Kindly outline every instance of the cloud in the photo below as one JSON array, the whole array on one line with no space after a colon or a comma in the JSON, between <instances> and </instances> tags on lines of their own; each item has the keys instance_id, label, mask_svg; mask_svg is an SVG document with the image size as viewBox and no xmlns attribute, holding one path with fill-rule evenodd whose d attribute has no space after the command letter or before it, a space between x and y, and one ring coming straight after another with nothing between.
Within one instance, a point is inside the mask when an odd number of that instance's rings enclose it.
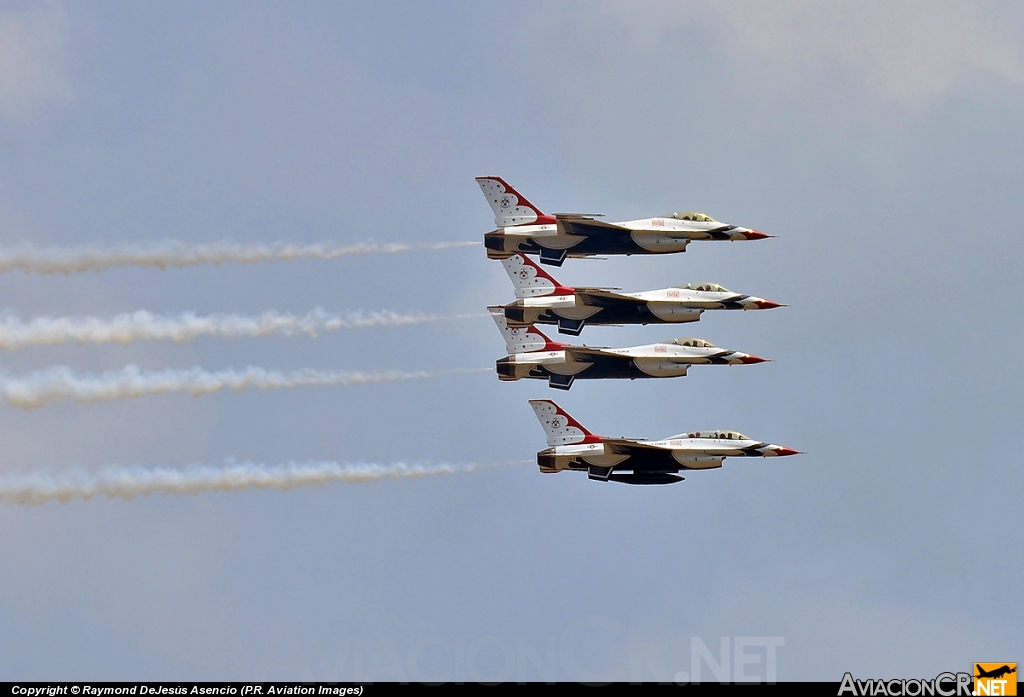
<instances>
[{"instance_id":1,"label":"cloud","mask_svg":"<svg viewBox=\"0 0 1024 697\"><path fill-rule=\"evenodd\" d=\"M917 0L892 4L881 0L856 3L824 3L807 0L785 3L716 1L704 3L647 0L629 3L606 2L602 11L623 24L634 42L641 46L664 41L668 34L684 29L702 30L727 36L729 54L751 72L752 83L773 89L791 90L812 87L844 73L886 100L914 107L956 88L973 72L987 72L1015 84L1024 84L1020 35L992 2L969 3Z\"/></svg>"},{"instance_id":2,"label":"cloud","mask_svg":"<svg viewBox=\"0 0 1024 697\"><path fill-rule=\"evenodd\" d=\"M23 120L39 107L47 102L69 100L72 96L72 86L66 70L68 34L68 18L59 6L51 5L44 9L0 12L0 119L11 121Z\"/></svg>"}]
</instances>

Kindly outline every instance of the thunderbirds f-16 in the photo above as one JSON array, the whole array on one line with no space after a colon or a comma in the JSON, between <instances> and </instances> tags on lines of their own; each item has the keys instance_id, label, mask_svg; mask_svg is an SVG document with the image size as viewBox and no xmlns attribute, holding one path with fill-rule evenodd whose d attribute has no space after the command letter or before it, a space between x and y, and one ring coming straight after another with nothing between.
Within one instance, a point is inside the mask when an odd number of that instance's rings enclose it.
<instances>
[{"instance_id":1,"label":"thunderbirds f-16","mask_svg":"<svg viewBox=\"0 0 1024 697\"><path fill-rule=\"evenodd\" d=\"M523 327L533 324L557 324L559 333L579 335L586 324L597 325L681 323L698 321L705 310L715 309L744 310L769 309L784 305L762 298L735 293L713 283L697 283L671 288L626 294L615 288L565 287L527 256L517 253L501 260L515 288L517 300L502 308L509 327Z\"/></svg>"},{"instance_id":2,"label":"thunderbirds f-16","mask_svg":"<svg viewBox=\"0 0 1024 697\"><path fill-rule=\"evenodd\" d=\"M513 381L525 378L547 379L550 388L569 390L576 379L668 378L685 376L689 367L696 364L738 365L760 363L766 360L757 356L720 348L702 339L676 339L672 341L626 348L603 348L572 345L550 341L548 337L531 325L524 328L509 328L500 307L490 307L492 317L504 336L509 355L497 361L496 370L500 381Z\"/></svg>"},{"instance_id":3,"label":"thunderbirds f-16","mask_svg":"<svg viewBox=\"0 0 1024 697\"><path fill-rule=\"evenodd\" d=\"M484 234L484 243L489 259L503 259L515 253L538 254L542 263L560 266L566 257L579 257L614 254L657 254L683 252L692 240L719 240L730 241L763 239L771 236L752 229L726 224L699 212L681 212L666 216L611 223L597 220L598 214L565 213L546 215L499 177L478 177L477 181L495 215L495 224L500 229Z\"/></svg>"},{"instance_id":4,"label":"thunderbirds f-16","mask_svg":"<svg viewBox=\"0 0 1024 697\"><path fill-rule=\"evenodd\" d=\"M721 467L725 457L774 457L800 454L796 450L751 439L734 431L699 431L681 434L657 441L600 436L592 434L551 400L529 400L547 436L548 448L537 453L537 462L542 473L555 473L568 469L588 472L588 479L646 485L675 483L684 479L677 474L683 470L701 470Z\"/></svg>"}]
</instances>

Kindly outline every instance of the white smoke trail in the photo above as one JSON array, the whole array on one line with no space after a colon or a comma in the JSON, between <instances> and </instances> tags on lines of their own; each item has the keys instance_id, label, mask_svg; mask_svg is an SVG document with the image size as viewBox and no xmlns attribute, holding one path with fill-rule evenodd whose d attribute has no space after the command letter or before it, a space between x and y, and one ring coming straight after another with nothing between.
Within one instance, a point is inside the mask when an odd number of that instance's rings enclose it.
<instances>
[{"instance_id":1,"label":"white smoke trail","mask_svg":"<svg viewBox=\"0 0 1024 697\"><path fill-rule=\"evenodd\" d=\"M183 469L128 467L111 466L93 473L81 469L59 474L40 472L0 476L0 502L21 505L36 505L55 500L65 502L78 498L88 499L97 496L128 499L157 493L172 494L195 494L212 491L233 492L251 488L288 490L294 487L321 486L332 483L356 483L376 481L387 478L399 479L466 473L483 466L472 464L412 464L400 463L385 465L369 463L343 464L331 462L312 462L271 466L253 463L229 464L225 466L193 465Z\"/></svg>"},{"instance_id":2,"label":"white smoke trail","mask_svg":"<svg viewBox=\"0 0 1024 697\"><path fill-rule=\"evenodd\" d=\"M27 273L50 274L66 274L128 266L161 268L228 263L252 263L300 259L333 259L345 256L454 249L481 244L473 241L405 244L368 242L345 246L329 243L303 245L281 242L265 244L244 244L225 242L193 244L170 240L144 245L128 243L110 246L87 245L72 247L37 247L28 243L0 249L0 273L21 270Z\"/></svg>"},{"instance_id":3,"label":"white smoke trail","mask_svg":"<svg viewBox=\"0 0 1024 697\"><path fill-rule=\"evenodd\" d=\"M172 341L178 343L190 341L202 336L229 339L266 336L276 334L291 336L302 334L314 337L323 332L384 326L399 326L482 317L482 314L434 315L419 313L400 314L391 311L359 312L332 314L318 308L304 315L282 314L272 311L256 315L220 314L198 316L190 312L177 315L155 314L143 310L107 318L93 317L38 317L26 322L11 312L0 313L0 350L17 350L30 346L52 345L76 343L80 344L129 343L137 341Z\"/></svg>"},{"instance_id":4,"label":"white smoke trail","mask_svg":"<svg viewBox=\"0 0 1024 697\"><path fill-rule=\"evenodd\" d=\"M13 406L28 410L66 399L87 403L107 401L170 393L188 393L194 396L207 395L227 389L238 391L250 389L270 390L314 386L351 385L421 379L446 375L489 371L489 368L430 371L390 371L375 373L328 371L306 369L284 372L249 366L241 370L229 369L210 373L197 367L183 370L172 369L144 372L133 364L121 369L96 375L79 375L66 366L56 366L19 377L0 376L0 396Z\"/></svg>"}]
</instances>

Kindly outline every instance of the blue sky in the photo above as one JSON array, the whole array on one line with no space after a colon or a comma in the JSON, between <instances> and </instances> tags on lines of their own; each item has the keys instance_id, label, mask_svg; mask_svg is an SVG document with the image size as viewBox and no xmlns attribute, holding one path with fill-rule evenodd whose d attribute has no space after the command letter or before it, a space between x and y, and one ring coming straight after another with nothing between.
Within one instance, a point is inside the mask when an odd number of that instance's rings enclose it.
<instances>
[{"instance_id":1,"label":"blue sky","mask_svg":"<svg viewBox=\"0 0 1024 697\"><path fill-rule=\"evenodd\" d=\"M7 679L397 678L503 676L513 654L513 677L544 678L526 658L534 650L566 679L671 678L690 667L692 637L718 651L720 637L780 637L778 679L926 676L1022 655L1020 528L1022 386L1020 314L1024 164L1024 13L1013 3L747 4L652 2L635 3L341 3L6 4L0 12L0 245L182 241L320 242L472 240L491 229L491 214L472 177L500 174L543 209L601 211L614 220L692 209L778 236L756 244L693 244L684 255L568 262L554 275L564 283L644 289L705 280L791 305L768 313L710 313L695 327L588 328L587 343L622 346L691 334L775 360L747 368L694 370L687 379L578 385L554 399L595 432L656 438L692 429L726 428L807 451L805 456L760 462L733 461L671 487L614 487L520 465L434 479L306 489L87 501L0 510L0 677ZM395 384L145 399L0 412L1 474L125 465L169 466L240 461L494 462L532 458L545 441L526 400L553 395L539 382L504 384L486 373ZM502 267L472 248L449 252L169 270L125 269L67 276L0 275L1 306L24 317L150 311L240 312L375 309L469 314L513 296ZM60 363L82 371L203 366L372 370L487 367L502 354L501 338L488 319L297 338L36 348L0 355L0 372L17 375Z\"/></svg>"}]
</instances>

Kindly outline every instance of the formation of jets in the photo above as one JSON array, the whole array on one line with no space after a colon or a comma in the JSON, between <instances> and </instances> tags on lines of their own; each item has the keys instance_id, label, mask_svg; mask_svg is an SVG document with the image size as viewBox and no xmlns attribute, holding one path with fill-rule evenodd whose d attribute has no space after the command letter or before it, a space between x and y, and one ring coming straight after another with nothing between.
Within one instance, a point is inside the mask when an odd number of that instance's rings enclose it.
<instances>
[{"instance_id":1,"label":"formation of jets","mask_svg":"<svg viewBox=\"0 0 1024 697\"><path fill-rule=\"evenodd\" d=\"M480 177L476 179L494 213L497 229L483 236L488 259L500 259L515 289L516 301L488 308L506 343L507 356L496 361L496 370L499 380L542 379L555 389L569 390L576 379L622 379L683 377L691 365L741 365L765 362L764 358L716 346L704 339L684 338L625 348L595 347L554 342L534 325L556 325L560 333L578 336L586 325L675 324L699 321L705 310L768 310L784 305L759 297L732 292L715 283L696 283L651 291L625 292L616 287L565 287L529 257L536 254L542 264L561 266L565 259L610 254L658 254L683 252L693 240L736 241L772 237L756 230L722 223L702 213L690 212L615 223L599 221L597 214L545 214L499 177ZM592 480L648 485L681 482L680 471L719 468L726 457L773 457L799 454L797 450L751 439L735 431L696 431L656 441L593 435L551 400L529 400L547 436L548 448L536 453L540 472L585 471Z\"/></svg>"}]
</instances>

